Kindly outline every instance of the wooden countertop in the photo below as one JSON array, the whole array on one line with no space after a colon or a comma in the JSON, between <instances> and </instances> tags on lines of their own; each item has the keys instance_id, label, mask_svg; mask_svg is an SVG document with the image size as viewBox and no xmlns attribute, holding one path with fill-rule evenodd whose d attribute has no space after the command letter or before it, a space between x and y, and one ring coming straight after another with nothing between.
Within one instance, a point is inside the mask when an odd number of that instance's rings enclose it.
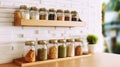
<instances>
[{"instance_id":1,"label":"wooden countertop","mask_svg":"<svg viewBox=\"0 0 120 67\"><path fill-rule=\"evenodd\" d=\"M91 56L81 58L77 59L79 58L70 60L56 62L52 62L45 64L44 63L39 65L31 66L23 66L26 67L120 67L120 55L107 53L98 53L94 54ZM0 67L20 67L12 63L7 63L9 64L0 64Z\"/></svg>"}]
</instances>

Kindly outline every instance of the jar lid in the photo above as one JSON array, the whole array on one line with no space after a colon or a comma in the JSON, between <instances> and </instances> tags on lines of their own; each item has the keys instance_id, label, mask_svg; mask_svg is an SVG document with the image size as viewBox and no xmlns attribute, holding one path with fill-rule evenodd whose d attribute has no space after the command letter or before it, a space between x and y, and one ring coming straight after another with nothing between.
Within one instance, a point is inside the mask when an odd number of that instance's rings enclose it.
<instances>
[{"instance_id":1,"label":"jar lid","mask_svg":"<svg viewBox=\"0 0 120 67\"><path fill-rule=\"evenodd\" d=\"M44 40L39 40L38 43L38 45L40 45L43 44L41 45L48 43Z\"/></svg>"},{"instance_id":2,"label":"jar lid","mask_svg":"<svg viewBox=\"0 0 120 67\"><path fill-rule=\"evenodd\" d=\"M77 14L77 11L71 11L71 14Z\"/></svg>"},{"instance_id":3,"label":"jar lid","mask_svg":"<svg viewBox=\"0 0 120 67\"><path fill-rule=\"evenodd\" d=\"M64 13L70 13L70 11L68 10L64 10Z\"/></svg>"},{"instance_id":4,"label":"jar lid","mask_svg":"<svg viewBox=\"0 0 120 67\"><path fill-rule=\"evenodd\" d=\"M57 12L61 12L62 14L63 10L59 9L58 9Z\"/></svg>"},{"instance_id":5,"label":"jar lid","mask_svg":"<svg viewBox=\"0 0 120 67\"><path fill-rule=\"evenodd\" d=\"M27 41L26 40L25 45L31 46L34 46L35 45L35 41Z\"/></svg>"},{"instance_id":6,"label":"jar lid","mask_svg":"<svg viewBox=\"0 0 120 67\"><path fill-rule=\"evenodd\" d=\"M59 39L58 42L61 43L65 43L67 41L64 39Z\"/></svg>"},{"instance_id":7,"label":"jar lid","mask_svg":"<svg viewBox=\"0 0 120 67\"><path fill-rule=\"evenodd\" d=\"M25 5L20 5L20 9L27 9L27 6Z\"/></svg>"},{"instance_id":8,"label":"jar lid","mask_svg":"<svg viewBox=\"0 0 120 67\"><path fill-rule=\"evenodd\" d=\"M49 40L49 43L56 44L57 42L57 40Z\"/></svg>"},{"instance_id":9,"label":"jar lid","mask_svg":"<svg viewBox=\"0 0 120 67\"><path fill-rule=\"evenodd\" d=\"M81 39L79 38L77 38L76 37L75 42L81 42Z\"/></svg>"},{"instance_id":10,"label":"jar lid","mask_svg":"<svg viewBox=\"0 0 120 67\"><path fill-rule=\"evenodd\" d=\"M66 39L67 42L74 42L74 39Z\"/></svg>"},{"instance_id":11,"label":"jar lid","mask_svg":"<svg viewBox=\"0 0 120 67\"><path fill-rule=\"evenodd\" d=\"M40 8L39 11L46 11L46 9L44 8Z\"/></svg>"},{"instance_id":12,"label":"jar lid","mask_svg":"<svg viewBox=\"0 0 120 67\"><path fill-rule=\"evenodd\" d=\"M37 11L38 9L37 8L33 6L33 7L30 8L30 10L32 10Z\"/></svg>"},{"instance_id":13,"label":"jar lid","mask_svg":"<svg viewBox=\"0 0 120 67\"><path fill-rule=\"evenodd\" d=\"M48 10L50 11L48 12L54 12L56 11L52 8Z\"/></svg>"}]
</instances>

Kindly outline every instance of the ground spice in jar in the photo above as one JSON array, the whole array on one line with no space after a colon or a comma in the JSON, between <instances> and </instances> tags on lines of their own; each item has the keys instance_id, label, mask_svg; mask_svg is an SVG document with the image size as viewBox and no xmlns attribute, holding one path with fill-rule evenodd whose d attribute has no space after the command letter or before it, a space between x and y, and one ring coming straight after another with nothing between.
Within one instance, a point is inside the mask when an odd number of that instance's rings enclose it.
<instances>
[{"instance_id":1,"label":"ground spice in jar","mask_svg":"<svg viewBox=\"0 0 120 67\"><path fill-rule=\"evenodd\" d=\"M64 13L64 20L66 21L70 21L70 14L69 10L65 10Z\"/></svg>"},{"instance_id":2,"label":"ground spice in jar","mask_svg":"<svg viewBox=\"0 0 120 67\"><path fill-rule=\"evenodd\" d=\"M75 49L75 56L83 55L82 54L82 47L80 46L76 46Z\"/></svg>"},{"instance_id":3,"label":"ground spice in jar","mask_svg":"<svg viewBox=\"0 0 120 67\"><path fill-rule=\"evenodd\" d=\"M71 20L73 21L77 21L77 12L75 11L71 11L71 16L72 14Z\"/></svg>"},{"instance_id":4,"label":"ground spice in jar","mask_svg":"<svg viewBox=\"0 0 120 67\"><path fill-rule=\"evenodd\" d=\"M67 57L75 56L74 55L74 45L69 44L67 47Z\"/></svg>"},{"instance_id":5,"label":"ground spice in jar","mask_svg":"<svg viewBox=\"0 0 120 67\"><path fill-rule=\"evenodd\" d=\"M57 49L56 46L53 46L49 48L49 52L48 57L50 59L56 59L57 57L56 58L57 53Z\"/></svg>"},{"instance_id":6,"label":"ground spice in jar","mask_svg":"<svg viewBox=\"0 0 120 67\"><path fill-rule=\"evenodd\" d=\"M37 60L44 61L42 60L47 60L47 50L44 48L36 50L38 51L37 54Z\"/></svg>"},{"instance_id":7,"label":"ground spice in jar","mask_svg":"<svg viewBox=\"0 0 120 67\"><path fill-rule=\"evenodd\" d=\"M60 45L58 48L58 57L61 58L65 58L66 56L66 47L64 45Z\"/></svg>"},{"instance_id":8,"label":"ground spice in jar","mask_svg":"<svg viewBox=\"0 0 120 67\"><path fill-rule=\"evenodd\" d=\"M49 20L55 20L55 10L53 9L49 9L48 21Z\"/></svg>"},{"instance_id":9,"label":"ground spice in jar","mask_svg":"<svg viewBox=\"0 0 120 67\"><path fill-rule=\"evenodd\" d=\"M60 9L58 9L56 13L57 13L57 20L61 21L62 19L63 21L63 11Z\"/></svg>"},{"instance_id":10,"label":"ground spice in jar","mask_svg":"<svg viewBox=\"0 0 120 67\"><path fill-rule=\"evenodd\" d=\"M44 8L40 8L39 12L40 10L40 20L46 20L47 12L46 14L46 9Z\"/></svg>"}]
</instances>

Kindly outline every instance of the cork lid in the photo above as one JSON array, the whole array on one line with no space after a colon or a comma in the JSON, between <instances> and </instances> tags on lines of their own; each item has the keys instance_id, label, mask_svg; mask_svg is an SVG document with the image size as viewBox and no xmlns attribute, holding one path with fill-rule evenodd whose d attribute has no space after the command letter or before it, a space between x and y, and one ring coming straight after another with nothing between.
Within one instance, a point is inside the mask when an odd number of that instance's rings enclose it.
<instances>
[{"instance_id":1,"label":"cork lid","mask_svg":"<svg viewBox=\"0 0 120 67\"><path fill-rule=\"evenodd\" d=\"M38 43L38 45L43 45L47 43L45 40L39 40Z\"/></svg>"},{"instance_id":2,"label":"cork lid","mask_svg":"<svg viewBox=\"0 0 120 67\"><path fill-rule=\"evenodd\" d=\"M64 39L60 39L59 38L58 43L65 43L67 41Z\"/></svg>"},{"instance_id":3,"label":"cork lid","mask_svg":"<svg viewBox=\"0 0 120 67\"><path fill-rule=\"evenodd\" d=\"M74 39L66 39L67 42L74 42Z\"/></svg>"},{"instance_id":4,"label":"cork lid","mask_svg":"<svg viewBox=\"0 0 120 67\"><path fill-rule=\"evenodd\" d=\"M64 13L70 13L70 11L68 10L64 10Z\"/></svg>"},{"instance_id":5,"label":"cork lid","mask_svg":"<svg viewBox=\"0 0 120 67\"><path fill-rule=\"evenodd\" d=\"M38 9L34 6L29 9L32 10L37 11Z\"/></svg>"},{"instance_id":6,"label":"cork lid","mask_svg":"<svg viewBox=\"0 0 120 67\"><path fill-rule=\"evenodd\" d=\"M27 41L26 40L25 45L30 46L34 46L35 45L35 41Z\"/></svg>"},{"instance_id":7,"label":"cork lid","mask_svg":"<svg viewBox=\"0 0 120 67\"><path fill-rule=\"evenodd\" d=\"M39 11L46 11L46 8L40 8Z\"/></svg>"},{"instance_id":8,"label":"cork lid","mask_svg":"<svg viewBox=\"0 0 120 67\"><path fill-rule=\"evenodd\" d=\"M48 10L50 11L48 12L54 12L56 11L52 8Z\"/></svg>"},{"instance_id":9,"label":"cork lid","mask_svg":"<svg viewBox=\"0 0 120 67\"><path fill-rule=\"evenodd\" d=\"M54 44L58 43L57 42L57 40L49 40L49 43Z\"/></svg>"},{"instance_id":10,"label":"cork lid","mask_svg":"<svg viewBox=\"0 0 120 67\"><path fill-rule=\"evenodd\" d=\"M76 37L75 42L81 42L81 39L79 38L77 38Z\"/></svg>"},{"instance_id":11,"label":"cork lid","mask_svg":"<svg viewBox=\"0 0 120 67\"><path fill-rule=\"evenodd\" d=\"M57 13L61 12L59 13L63 13L63 10L59 9L58 8Z\"/></svg>"},{"instance_id":12,"label":"cork lid","mask_svg":"<svg viewBox=\"0 0 120 67\"><path fill-rule=\"evenodd\" d=\"M77 14L77 11L71 11L71 14Z\"/></svg>"},{"instance_id":13,"label":"cork lid","mask_svg":"<svg viewBox=\"0 0 120 67\"><path fill-rule=\"evenodd\" d=\"M20 9L26 9L24 10L28 9L26 5L20 5Z\"/></svg>"}]
</instances>

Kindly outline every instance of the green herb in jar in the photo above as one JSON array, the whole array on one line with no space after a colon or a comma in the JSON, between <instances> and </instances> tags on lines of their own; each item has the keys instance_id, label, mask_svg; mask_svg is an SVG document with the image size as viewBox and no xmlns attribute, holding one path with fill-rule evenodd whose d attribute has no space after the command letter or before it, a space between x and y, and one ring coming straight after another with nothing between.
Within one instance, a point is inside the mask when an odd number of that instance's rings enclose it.
<instances>
[{"instance_id":1,"label":"green herb in jar","mask_svg":"<svg viewBox=\"0 0 120 67\"><path fill-rule=\"evenodd\" d=\"M66 56L66 47L64 45L60 45L58 48L58 57L61 58L65 58Z\"/></svg>"},{"instance_id":2,"label":"green herb in jar","mask_svg":"<svg viewBox=\"0 0 120 67\"><path fill-rule=\"evenodd\" d=\"M37 59L40 61L47 60L47 50L44 48L36 50L38 51L37 54Z\"/></svg>"}]
</instances>

